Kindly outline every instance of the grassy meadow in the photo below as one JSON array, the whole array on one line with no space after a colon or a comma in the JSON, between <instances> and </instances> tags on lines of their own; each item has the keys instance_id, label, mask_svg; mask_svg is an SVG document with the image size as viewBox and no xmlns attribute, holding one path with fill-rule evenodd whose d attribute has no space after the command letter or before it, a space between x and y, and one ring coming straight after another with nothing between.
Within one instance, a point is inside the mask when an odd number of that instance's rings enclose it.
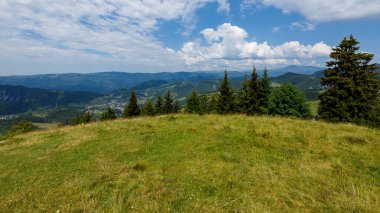
<instances>
[{"instance_id":1,"label":"grassy meadow","mask_svg":"<svg viewBox=\"0 0 380 213\"><path fill-rule=\"evenodd\" d=\"M380 202L380 130L366 128L348 124L333 124L285 118L265 117L250 117L239 115L224 116L210 115L203 116L191 115L170 115L161 117L120 120L38 131L13 137L0 144L0 212L149 212L259 212L270 211L301 212L305 211L322 212L374 212L379 210Z\"/></svg>"}]
</instances>

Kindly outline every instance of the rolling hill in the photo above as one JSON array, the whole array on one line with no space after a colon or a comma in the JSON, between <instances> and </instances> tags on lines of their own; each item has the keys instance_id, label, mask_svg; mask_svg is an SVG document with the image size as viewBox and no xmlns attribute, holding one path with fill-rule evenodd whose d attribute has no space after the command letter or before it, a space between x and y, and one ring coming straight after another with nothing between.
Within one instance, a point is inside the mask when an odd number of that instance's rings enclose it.
<instances>
[{"instance_id":1,"label":"rolling hill","mask_svg":"<svg viewBox=\"0 0 380 213\"><path fill-rule=\"evenodd\" d=\"M271 69L268 71L268 75L271 77L277 77L283 75L287 73L291 73L307 75L311 75L319 71L324 69L320 67L310 66L302 66L290 65L292 66L282 67L284 68Z\"/></svg>"},{"instance_id":2,"label":"rolling hill","mask_svg":"<svg viewBox=\"0 0 380 213\"><path fill-rule=\"evenodd\" d=\"M380 131L348 124L332 124L275 117L221 116L171 115L151 118L144 117L128 120L120 120L34 132L14 137L0 142L0 212L197 212L310 212L376 212L380 203Z\"/></svg>"},{"instance_id":3,"label":"rolling hill","mask_svg":"<svg viewBox=\"0 0 380 213\"><path fill-rule=\"evenodd\" d=\"M323 89L322 85L320 84L321 78L321 77L314 75L307 75L292 73L287 73L278 77L271 78L271 81L281 84L287 83L291 83L295 85L298 89L302 91L309 100L317 100L320 93Z\"/></svg>"}]
</instances>

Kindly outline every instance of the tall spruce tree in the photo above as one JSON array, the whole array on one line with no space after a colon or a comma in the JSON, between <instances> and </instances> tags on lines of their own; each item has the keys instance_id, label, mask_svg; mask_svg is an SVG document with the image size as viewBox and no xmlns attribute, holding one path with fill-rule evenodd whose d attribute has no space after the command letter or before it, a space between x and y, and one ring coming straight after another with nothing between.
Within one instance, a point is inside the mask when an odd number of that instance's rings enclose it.
<instances>
[{"instance_id":1,"label":"tall spruce tree","mask_svg":"<svg viewBox=\"0 0 380 213\"><path fill-rule=\"evenodd\" d=\"M109 106L104 110L106 111L103 111L101 115L100 120L104 121L105 120L111 120L116 119L116 114L114 110Z\"/></svg>"},{"instance_id":2,"label":"tall spruce tree","mask_svg":"<svg viewBox=\"0 0 380 213\"><path fill-rule=\"evenodd\" d=\"M124 110L124 116L127 117L132 117L137 116L141 114L141 111L139 107L137 102L137 98L135 93L133 90L130 95L129 103L126 106Z\"/></svg>"},{"instance_id":3,"label":"tall spruce tree","mask_svg":"<svg viewBox=\"0 0 380 213\"><path fill-rule=\"evenodd\" d=\"M186 107L186 111L190 113L199 113L200 109L199 106L199 98L195 90L193 89L187 100Z\"/></svg>"},{"instance_id":4,"label":"tall spruce tree","mask_svg":"<svg viewBox=\"0 0 380 213\"><path fill-rule=\"evenodd\" d=\"M378 124L379 116L377 109L379 103L378 99L380 86L379 82L376 78L377 73L373 72L376 68L375 64L369 64L373 58L374 54L358 52L359 48L359 43L351 34L350 38L344 38L338 46L334 48L330 56L331 60L326 63L328 68L324 72L324 76L320 83L328 89L319 96L320 102L318 110L319 115L323 118L332 121L352 122L362 124Z\"/></svg>"},{"instance_id":5,"label":"tall spruce tree","mask_svg":"<svg viewBox=\"0 0 380 213\"><path fill-rule=\"evenodd\" d=\"M249 83L248 79L247 74L245 74L244 79L242 83L242 87L239 92L238 96L238 100L237 104L238 112L243 113L247 113L247 112L249 108L249 98L250 90Z\"/></svg>"},{"instance_id":6,"label":"tall spruce tree","mask_svg":"<svg viewBox=\"0 0 380 213\"><path fill-rule=\"evenodd\" d=\"M148 98L144 105L143 112L144 115L150 116L154 116L154 114L155 114L153 105L152 101Z\"/></svg>"},{"instance_id":7,"label":"tall spruce tree","mask_svg":"<svg viewBox=\"0 0 380 213\"><path fill-rule=\"evenodd\" d=\"M246 113L249 115L258 114L259 112L259 103L258 96L260 88L260 85L259 80L257 76L256 67L254 66L252 71L251 78L249 82L249 86L248 103L248 107Z\"/></svg>"},{"instance_id":8,"label":"tall spruce tree","mask_svg":"<svg viewBox=\"0 0 380 213\"><path fill-rule=\"evenodd\" d=\"M174 100L172 94L170 90L167 90L166 94L165 95L163 105L163 109L164 113L168 114L173 113L174 105Z\"/></svg>"},{"instance_id":9,"label":"tall spruce tree","mask_svg":"<svg viewBox=\"0 0 380 213\"><path fill-rule=\"evenodd\" d=\"M73 125L82 124L86 124L91 122L92 120L92 114L91 116L90 112L84 112L86 113L82 113L72 120L71 124Z\"/></svg>"},{"instance_id":10,"label":"tall spruce tree","mask_svg":"<svg viewBox=\"0 0 380 213\"><path fill-rule=\"evenodd\" d=\"M265 68L263 74L263 78L259 81L259 85L260 87L257 95L258 103L258 112L261 114L268 114L269 98L271 90L271 84L269 79L268 74L267 68Z\"/></svg>"},{"instance_id":11,"label":"tall spruce tree","mask_svg":"<svg viewBox=\"0 0 380 213\"><path fill-rule=\"evenodd\" d=\"M235 99L234 101L233 91L230 85L230 83L228 79L227 71L224 72L224 77L220 85L219 90L219 95L217 101L217 112L220 114L227 114L235 112Z\"/></svg>"},{"instance_id":12,"label":"tall spruce tree","mask_svg":"<svg viewBox=\"0 0 380 213\"><path fill-rule=\"evenodd\" d=\"M163 106L163 101L161 96L159 95L158 95L156 100L154 109L155 113L155 114L159 115L164 113Z\"/></svg>"},{"instance_id":13,"label":"tall spruce tree","mask_svg":"<svg viewBox=\"0 0 380 213\"><path fill-rule=\"evenodd\" d=\"M173 113L174 111L174 113L178 113L181 109L181 108L180 104L178 100L175 100L174 105Z\"/></svg>"},{"instance_id":14,"label":"tall spruce tree","mask_svg":"<svg viewBox=\"0 0 380 213\"><path fill-rule=\"evenodd\" d=\"M217 100L216 95L212 95L209 105L209 109L210 113L216 113L217 111Z\"/></svg>"},{"instance_id":15,"label":"tall spruce tree","mask_svg":"<svg viewBox=\"0 0 380 213\"><path fill-rule=\"evenodd\" d=\"M206 114L210 112L209 109L209 103L208 96L205 94L203 94L199 96L199 114L204 115L202 114Z\"/></svg>"}]
</instances>

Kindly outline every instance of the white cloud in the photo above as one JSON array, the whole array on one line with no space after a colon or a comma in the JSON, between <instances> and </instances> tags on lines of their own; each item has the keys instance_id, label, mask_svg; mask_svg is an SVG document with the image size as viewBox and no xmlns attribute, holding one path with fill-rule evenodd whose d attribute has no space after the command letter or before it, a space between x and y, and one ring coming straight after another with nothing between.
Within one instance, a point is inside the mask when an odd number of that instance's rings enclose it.
<instances>
[{"instance_id":1,"label":"white cloud","mask_svg":"<svg viewBox=\"0 0 380 213\"><path fill-rule=\"evenodd\" d=\"M272 29L273 34L274 33L278 33L280 31L280 27L275 27L273 28Z\"/></svg>"},{"instance_id":2,"label":"white cloud","mask_svg":"<svg viewBox=\"0 0 380 213\"><path fill-rule=\"evenodd\" d=\"M295 62L299 63L297 59L309 59L328 56L331 51L331 47L322 42L317 43L313 45L304 45L297 41L286 42L280 45L272 46L267 43L268 42L259 43L255 41L247 41L248 34L244 29L234 26L229 23L225 23L214 29L207 28L201 32L208 45L202 46L199 41L186 42L179 53L180 53L188 65L203 63L218 60L232 61L247 60L255 60L260 63L281 64L290 63L294 64Z\"/></svg>"},{"instance_id":3,"label":"white cloud","mask_svg":"<svg viewBox=\"0 0 380 213\"><path fill-rule=\"evenodd\" d=\"M373 17L380 17L380 0L344 0L346 1L338 0L301 0L303 1L297 0L244 0L241 6L242 10L252 9L252 5L255 5L255 7L272 6L282 10L285 14L286 13L296 12L301 14L311 21L319 21L323 22L340 20L359 19Z\"/></svg>"},{"instance_id":4,"label":"white cloud","mask_svg":"<svg viewBox=\"0 0 380 213\"><path fill-rule=\"evenodd\" d=\"M310 31L314 31L316 29L316 25L312 23L306 22L294 22L288 27L292 30Z\"/></svg>"},{"instance_id":5,"label":"white cloud","mask_svg":"<svg viewBox=\"0 0 380 213\"><path fill-rule=\"evenodd\" d=\"M228 1L229 0L218 0L219 5L218 8L218 12L225 12L229 13L230 11L230 5Z\"/></svg>"}]
</instances>

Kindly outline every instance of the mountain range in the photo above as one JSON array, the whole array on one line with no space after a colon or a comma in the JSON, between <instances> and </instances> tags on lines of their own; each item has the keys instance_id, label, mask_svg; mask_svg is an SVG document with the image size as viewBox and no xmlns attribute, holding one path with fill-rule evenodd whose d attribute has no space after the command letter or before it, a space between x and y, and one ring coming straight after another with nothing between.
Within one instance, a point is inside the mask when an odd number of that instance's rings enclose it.
<instances>
[{"instance_id":1,"label":"mountain range","mask_svg":"<svg viewBox=\"0 0 380 213\"><path fill-rule=\"evenodd\" d=\"M64 74L49 74L41 75L19 76L0 76L0 85L6 85L23 86L33 88L38 88L51 90L74 91L84 91L104 94L108 92L123 89L131 89L145 82L152 81L163 80L168 82L191 81L203 81L223 78L223 71L200 71L198 72L172 72L150 73L137 73L115 72L105 72L85 74L78 74L74 73ZM270 77L276 77L288 72L308 75L323 69L319 67L305 66L290 66L271 70L268 73ZM229 71L228 73L230 78L241 77L246 73L250 73L251 71L242 72L234 71Z\"/></svg>"}]
</instances>

